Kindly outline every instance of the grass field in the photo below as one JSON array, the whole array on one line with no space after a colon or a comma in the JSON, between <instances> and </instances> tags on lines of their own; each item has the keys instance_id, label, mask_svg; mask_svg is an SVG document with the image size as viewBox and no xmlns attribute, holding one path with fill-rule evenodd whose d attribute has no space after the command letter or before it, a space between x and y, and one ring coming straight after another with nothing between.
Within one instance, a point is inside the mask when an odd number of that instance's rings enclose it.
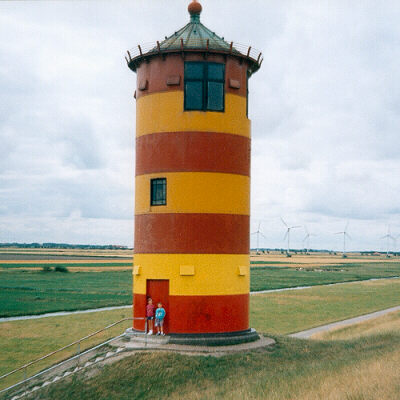
<instances>
[{"instance_id":1,"label":"grass field","mask_svg":"<svg viewBox=\"0 0 400 400\"><path fill-rule=\"evenodd\" d=\"M348 399L354 400L369 399L390 400L399 399L399 386L400 370L398 366L400 359L400 334L374 335L373 336L348 342L336 342L304 341L276 336L277 344L273 349L225 356L220 358L158 353L136 354L104 368L99 375L85 381L78 377L69 382L63 382L50 386L47 390L38 392L36 399L78 398L82 400L97 399L117 400L132 399L189 399L193 400L218 399L258 399L277 400L288 399L327 400Z\"/></svg>"},{"instance_id":2,"label":"grass field","mask_svg":"<svg viewBox=\"0 0 400 400\"><path fill-rule=\"evenodd\" d=\"M293 292L282 292L251 296L251 326L262 332L271 335L280 335L313 327L400 304L400 281L396 280L386 281L357 283L325 287L319 287ZM0 373L13 369L34 358L52 351L98 328L130 315L130 309L101 312L90 314L83 314L4 323L0 323ZM122 328L115 328L115 332L123 332ZM284 339L284 343L296 343Z\"/></svg>"},{"instance_id":3,"label":"grass field","mask_svg":"<svg viewBox=\"0 0 400 400\"><path fill-rule=\"evenodd\" d=\"M55 311L97 308L113 305L126 305L132 303L132 276L130 271L110 272L84 272L74 273L3 271L0 275L0 317L33 314L38 314Z\"/></svg>"},{"instance_id":4,"label":"grass field","mask_svg":"<svg viewBox=\"0 0 400 400\"><path fill-rule=\"evenodd\" d=\"M254 267L251 271L251 290L255 291L280 288L302 286L308 286L351 281L364 280L376 278L391 277L400 276L400 262L392 263L350 263L343 265L329 265L327 266L321 265L317 267L308 267L303 265L302 269L289 266L279 266L275 265Z\"/></svg>"},{"instance_id":5,"label":"grass field","mask_svg":"<svg viewBox=\"0 0 400 400\"><path fill-rule=\"evenodd\" d=\"M400 305L400 279L380 281L373 281L340 285L315 287L308 289L255 295L251 296L251 312L250 325L259 331L271 334L286 334L299 331L364 314L388 308L393 306Z\"/></svg>"},{"instance_id":6,"label":"grass field","mask_svg":"<svg viewBox=\"0 0 400 400\"><path fill-rule=\"evenodd\" d=\"M0 264L0 269L41 269L45 266L61 266L69 268L87 267L91 268L108 267L123 267L132 268L133 262L114 262L102 262L70 261L66 262L50 260L52 261L43 260L36 262L28 261L24 262L18 261L13 261L5 263L4 262Z\"/></svg>"},{"instance_id":7,"label":"grass field","mask_svg":"<svg viewBox=\"0 0 400 400\"><path fill-rule=\"evenodd\" d=\"M132 287L131 264L123 262L69 262L53 263L49 261L40 262L16 262L0 265L0 317L36 314L56 311L95 308L110 306L131 304ZM308 286L385 277L400 276L400 262L376 263L368 262L363 264L349 263L345 265L321 265L317 267L304 266L300 268L278 264L266 266L259 266L251 268L251 290L256 291L289 287ZM45 273L41 271L44 265L51 266L63 266L77 273Z\"/></svg>"}]
</instances>

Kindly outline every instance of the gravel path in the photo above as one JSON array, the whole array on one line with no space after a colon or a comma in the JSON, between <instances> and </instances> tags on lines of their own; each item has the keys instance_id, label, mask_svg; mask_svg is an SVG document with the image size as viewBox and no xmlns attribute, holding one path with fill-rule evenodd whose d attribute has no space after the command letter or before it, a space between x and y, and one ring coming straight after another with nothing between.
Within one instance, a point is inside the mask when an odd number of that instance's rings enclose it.
<instances>
[{"instance_id":1,"label":"gravel path","mask_svg":"<svg viewBox=\"0 0 400 400\"><path fill-rule=\"evenodd\" d=\"M346 326L376 318L395 311L400 311L400 306L396 306L387 309L360 316L337 322L332 323L314 328L292 334L288 335L297 338L305 339L309 339L314 334L328 331L334 328Z\"/></svg>"}]
</instances>

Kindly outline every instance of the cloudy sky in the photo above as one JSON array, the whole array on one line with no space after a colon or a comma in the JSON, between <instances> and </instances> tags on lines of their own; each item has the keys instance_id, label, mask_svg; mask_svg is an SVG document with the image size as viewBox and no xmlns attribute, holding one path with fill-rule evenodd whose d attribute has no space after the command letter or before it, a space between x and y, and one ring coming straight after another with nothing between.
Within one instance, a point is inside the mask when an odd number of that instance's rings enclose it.
<instances>
[{"instance_id":1,"label":"cloudy sky","mask_svg":"<svg viewBox=\"0 0 400 400\"><path fill-rule=\"evenodd\" d=\"M203 0L202 22L228 40L251 45L263 51L264 61L261 70L252 77L250 85L250 117L252 121L252 232L260 222L265 238L260 239L260 247L283 247L284 228L280 216L289 224L306 226L313 235L311 247L341 250L341 237L333 234L349 223L349 249L369 249L386 250L386 242L380 238L390 229L395 236L400 233L400 3L396 1L320 1L279 1ZM123 53L137 44L159 40L188 22L187 1L143 0L118 1L0 1L0 242L58 242L132 245L134 194L135 75L126 66ZM292 231L292 247L302 248L305 231L301 228ZM253 234L252 245L257 245Z\"/></svg>"}]
</instances>

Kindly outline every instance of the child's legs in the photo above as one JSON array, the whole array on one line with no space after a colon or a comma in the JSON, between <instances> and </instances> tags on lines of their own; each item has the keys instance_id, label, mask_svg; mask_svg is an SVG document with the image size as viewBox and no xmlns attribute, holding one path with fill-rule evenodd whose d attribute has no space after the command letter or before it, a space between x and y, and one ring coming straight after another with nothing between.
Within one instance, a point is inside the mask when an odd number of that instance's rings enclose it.
<instances>
[{"instance_id":1,"label":"child's legs","mask_svg":"<svg viewBox=\"0 0 400 400\"><path fill-rule=\"evenodd\" d=\"M152 332L153 328L153 321L154 320L150 319L148 321L149 328L149 332L151 330Z\"/></svg>"}]
</instances>

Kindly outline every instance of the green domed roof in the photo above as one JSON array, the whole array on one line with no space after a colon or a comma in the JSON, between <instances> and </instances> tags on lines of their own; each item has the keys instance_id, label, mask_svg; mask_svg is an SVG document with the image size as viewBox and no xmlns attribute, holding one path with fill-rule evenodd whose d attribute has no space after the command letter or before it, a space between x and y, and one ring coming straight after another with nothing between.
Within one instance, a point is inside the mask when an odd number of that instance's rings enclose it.
<instances>
[{"instance_id":1,"label":"green domed roof","mask_svg":"<svg viewBox=\"0 0 400 400\"><path fill-rule=\"evenodd\" d=\"M245 46L240 44L226 41L208 28L200 22L201 5L194 0L189 6L190 20L186 25L162 41L157 41L155 46L154 42L148 45L138 45L138 47L128 51L129 58L126 59L129 67L134 71L143 60L159 54L182 52L204 52L228 54L246 59L249 63L249 72L252 73L258 70L262 62L261 52L249 46Z\"/></svg>"},{"instance_id":2,"label":"green domed roof","mask_svg":"<svg viewBox=\"0 0 400 400\"><path fill-rule=\"evenodd\" d=\"M226 42L224 39L213 32L200 22L200 14L191 14L190 18L190 22L178 31L173 34L160 43L160 48L164 50L168 50L173 48L180 49L183 41L183 46L187 48L202 49L206 48L208 40L208 50L230 50L230 43Z\"/></svg>"}]
</instances>

